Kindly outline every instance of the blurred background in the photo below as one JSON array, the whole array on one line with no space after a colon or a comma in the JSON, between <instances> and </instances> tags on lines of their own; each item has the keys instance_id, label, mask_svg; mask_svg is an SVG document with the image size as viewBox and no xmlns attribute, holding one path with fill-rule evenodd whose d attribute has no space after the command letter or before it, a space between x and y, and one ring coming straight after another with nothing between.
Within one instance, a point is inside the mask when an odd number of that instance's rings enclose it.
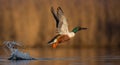
<instances>
[{"instance_id":1,"label":"blurred background","mask_svg":"<svg viewBox=\"0 0 120 65\"><path fill-rule=\"evenodd\" d=\"M75 26L79 26L86 27L89 29L87 30L78 32L77 34L76 32L76 36L69 41L64 44L61 44L62 47L68 47L79 48L84 47L82 48L88 47L86 48L93 47L98 47L96 48L103 47L112 47L119 48L120 46L120 4L120 0L0 0L0 44L4 42L5 41L13 41L22 42L25 46L30 47L42 47L40 48L48 47L47 42L53 38L56 34L55 21L51 13L50 9L52 6L56 9L59 5L62 8L68 20L69 28L70 32Z\"/></svg>"},{"instance_id":2,"label":"blurred background","mask_svg":"<svg viewBox=\"0 0 120 65\"><path fill-rule=\"evenodd\" d=\"M46 65L120 65L120 61L119 63L120 57L120 7L120 0L0 0L0 45L0 49L3 51L0 51L0 65L41 65L39 64ZM77 26L86 27L89 29L82 31L78 32L75 37L70 40L59 45L57 49L53 49L46 43L49 41L56 35L56 25L54 17L52 15L50 10L52 6L53 6L55 10L59 5L62 8L68 21L70 31ZM25 62L27 61L17 61L19 62L13 61L4 61L1 58L9 57L10 53L6 52L1 44L5 41L14 41L19 42L25 46L27 48L29 48L24 52L29 52L31 56L37 58L41 58L41 60L39 61ZM31 48L33 49L28 49Z\"/></svg>"}]
</instances>

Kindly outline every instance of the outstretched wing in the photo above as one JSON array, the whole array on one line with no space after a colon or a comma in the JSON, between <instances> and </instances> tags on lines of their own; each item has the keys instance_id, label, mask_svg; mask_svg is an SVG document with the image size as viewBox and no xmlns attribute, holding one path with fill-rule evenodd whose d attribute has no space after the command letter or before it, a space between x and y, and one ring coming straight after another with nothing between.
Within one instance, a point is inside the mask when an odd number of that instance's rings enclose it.
<instances>
[{"instance_id":1,"label":"outstretched wing","mask_svg":"<svg viewBox=\"0 0 120 65\"><path fill-rule=\"evenodd\" d=\"M54 19L55 17L56 22L56 26L58 29L59 20L56 13L53 8L52 6L51 8L51 14L52 12Z\"/></svg>"},{"instance_id":2,"label":"outstretched wing","mask_svg":"<svg viewBox=\"0 0 120 65\"><path fill-rule=\"evenodd\" d=\"M66 17L65 18L63 10L59 7L57 9L57 15L59 20L58 31L60 34L64 34L69 32L68 29L68 25Z\"/></svg>"},{"instance_id":3,"label":"outstretched wing","mask_svg":"<svg viewBox=\"0 0 120 65\"><path fill-rule=\"evenodd\" d=\"M63 10L59 7L57 8L57 12L56 14L53 8L51 8L51 11L56 21L56 26L58 30L58 33L61 34L65 34L69 32L68 29L68 25L66 17L65 18Z\"/></svg>"}]
</instances>

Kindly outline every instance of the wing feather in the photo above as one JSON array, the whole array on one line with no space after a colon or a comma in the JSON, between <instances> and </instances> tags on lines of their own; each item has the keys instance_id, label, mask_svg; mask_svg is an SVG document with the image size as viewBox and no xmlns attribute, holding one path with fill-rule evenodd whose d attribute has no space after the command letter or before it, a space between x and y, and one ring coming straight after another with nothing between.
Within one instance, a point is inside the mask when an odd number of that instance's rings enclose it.
<instances>
[{"instance_id":1,"label":"wing feather","mask_svg":"<svg viewBox=\"0 0 120 65\"><path fill-rule=\"evenodd\" d=\"M51 8L51 11L56 21L56 26L58 30L58 33L61 34L65 34L69 32L68 27L68 25L66 17L65 18L64 13L62 9L60 8L62 7L58 7L57 10L57 14L54 10L52 6Z\"/></svg>"},{"instance_id":2,"label":"wing feather","mask_svg":"<svg viewBox=\"0 0 120 65\"><path fill-rule=\"evenodd\" d=\"M69 32L68 29L68 25L66 17L65 18L63 10L59 7L57 9L57 15L59 20L58 31L60 34L64 34Z\"/></svg>"},{"instance_id":3,"label":"wing feather","mask_svg":"<svg viewBox=\"0 0 120 65\"><path fill-rule=\"evenodd\" d=\"M51 9L51 14L52 12L54 19L55 17L56 22L56 26L58 29L59 20L56 13L55 12L52 6Z\"/></svg>"}]
</instances>

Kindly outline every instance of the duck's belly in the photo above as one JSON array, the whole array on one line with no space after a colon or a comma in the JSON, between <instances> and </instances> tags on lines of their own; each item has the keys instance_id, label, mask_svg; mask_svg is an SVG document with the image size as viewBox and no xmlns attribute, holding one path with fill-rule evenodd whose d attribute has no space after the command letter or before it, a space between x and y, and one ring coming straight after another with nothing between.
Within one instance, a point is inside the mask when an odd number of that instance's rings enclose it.
<instances>
[{"instance_id":1,"label":"duck's belly","mask_svg":"<svg viewBox=\"0 0 120 65\"><path fill-rule=\"evenodd\" d=\"M67 35L60 35L57 39L58 44L59 43L64 42L70 40L69 36Z\"/></svg>"}]
</instances>

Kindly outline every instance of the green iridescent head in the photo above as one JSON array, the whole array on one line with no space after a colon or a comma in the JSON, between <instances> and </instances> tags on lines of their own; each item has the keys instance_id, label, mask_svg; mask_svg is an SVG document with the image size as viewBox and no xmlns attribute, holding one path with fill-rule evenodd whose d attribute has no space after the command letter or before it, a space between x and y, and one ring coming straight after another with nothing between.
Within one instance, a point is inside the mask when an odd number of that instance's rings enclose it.
<instances>
[{"instance_id":1,"label":"green iridescent head","mask_svg":"<svg viewBox=\"0 0 120 65\"><path fill-rule=\"evenodd\" d=\"M83 28L79 26L74 28L73 28L72 32L76 33L77 32L81 30L86 30L88 28Z\"/></svg>"}]
</instances>

